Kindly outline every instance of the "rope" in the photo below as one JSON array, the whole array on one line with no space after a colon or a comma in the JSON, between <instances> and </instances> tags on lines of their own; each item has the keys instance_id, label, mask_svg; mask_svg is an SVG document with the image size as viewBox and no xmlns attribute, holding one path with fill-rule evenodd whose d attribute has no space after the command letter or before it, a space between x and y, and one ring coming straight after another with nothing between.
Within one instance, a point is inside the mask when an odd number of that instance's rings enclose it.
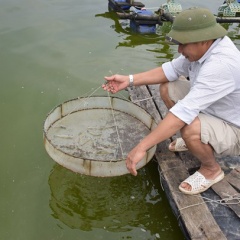
<instances>
[{"instance_id":1,"label":"rope","mask_svg":"<svg viewBox=\"0 0 240 240\"><path fill-rule=\"evenodd\" d=\"M230 205L235 205L240 204L240 195L238 194L234 194L236 195L230 195L227 197L219 200L215 200L205 197L201 196L201 198L207 200L200 203L193 204L179 209L179 211L185 210L185 209L196 206L206 203L217 203L217 204L225 206ZM236 202L232 203L227 202L229 201L233 201L231 200L236 200ZM190 195L193 196L198 197L200 196Z\"/></svg>"},{"instance_id":2,"label":"rope","mask_svg":"<svg viewBox=\"0 0 240 240\"><path fill-rule=\"evenodd\" d=\"M240 194L228 195L230 194L224 194L228 197L217 200L215 200L205 197L202 196L200 197L196 195L189 195L189 196L201 198L207 200L202 202L190 205L179 209L180 213L183 210L187 209L191 207L193 207L206 203L216 203L224 206L231 205L236 205L240 204ZM160 166L158 166L158 168L160 175L160 183L163 190L164 192L164 189L162 183L162 179L166 181L163 175L163 172L166 172L179 167L174 167L169 169L165 171L161 171L160 168ZM183 193L179 191L178 191L173 191L181 194ZM234 201L232 200L236 200L236 202L228 202L230 201Z\"/></svg>"},{"instance_id":3,"label":"rope","mask_svg":"<svg viewBox=\"0 0 240 240\"><path fill-rule=\"evenodd\" d=\"M111 98L109 93L108 91L109 103L110 101L111 110L114 122L115 127L116 129L117 137L121 152L123 158L123 155L124 157L122 146L120 141L120 137L117 124L116 119L115 117L113 108Z\"/></svg>"},{"instance_id":4,"label":"rope","mask_svg":"<svg viewBox=\"0 0 240 240\"><path fill-rule=\"evenodd\" d=\"M91 92L91 91L93 92L91 94L87 95L86 99L87 98L89 98L102 87L101 86L97 87L97 88L92 91L92 90L92 89L86 93L85 93L82 95L76 98L79 99L80 99L85 95ZM74 109L68 113L65 117L69 116L71 114L75 111L77 111L75 110L79 107L77 106L75 107L74 108ZM80 105L82 102L86 102L85 101L84 97L81 102L80 100ZM57 123L56 126L53 127L58 127L59 125L58 124L60 123Z\"/></svg>"},{"instance_id":5,"label":"rope","mask_svg":"<svg viewBox=\"0 0 240 240\"><path fill-rule=\"evenodd\" d=\"M111 108L111 111L114 122L115 129L116 129L118 145L119 145L121 152L122 158L124 158L124 154L121 142L120 136L116 119L114 112L114 110L112 104L110 93L108 91L108 96ZM76 98L79 99L83 98L82 99L79 104L81 104L83 101L85 105L87 103L86 99L90 98L92 96L100 89L101 89L102 85L100 85L100 86L94 89L92 89L89 91L78 97ZM76 111L79 105L76 105L65 117L69 116L71 114ZM134 101L133 100L132 103L135 103L148 100L154 98L152 97L148 97L150 98L141 99ZM121 93L121 92L116 93L118 94L127 101L130 102L131 102L131 101L122 94ZM53 126L55 127L59 127L60 122ZM117 156L117 151L116 154Z\"/></svg>"}]
</instances>

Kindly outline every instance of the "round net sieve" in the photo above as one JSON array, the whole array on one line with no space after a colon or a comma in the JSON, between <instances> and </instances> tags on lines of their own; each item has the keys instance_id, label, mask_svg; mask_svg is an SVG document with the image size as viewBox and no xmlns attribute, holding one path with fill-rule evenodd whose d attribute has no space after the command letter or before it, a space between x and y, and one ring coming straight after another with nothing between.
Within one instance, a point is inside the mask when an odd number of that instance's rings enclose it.
<instances>
[{"instance_id":1,"label":"round net sieve","mask_svg":"<svg viewBox=\"0 0 240 240\"><path fill-rule=\"evenodd\" d=\"M156 127L156 124L151 116L144 110L138 106L128 101L115 97L97 97L77 98L63 103L52 110L48 115L44 123L44 141L46 150L51 158L63 166L75 172L88 175L97 176L113 176L122 175L128 173L125 163L126 156L132 148L154 128ZM138 169L144 166L153 156L155 152L155 146L147 152L145 159L144 157L137 166Z\"/></svg>"}]
</instances>

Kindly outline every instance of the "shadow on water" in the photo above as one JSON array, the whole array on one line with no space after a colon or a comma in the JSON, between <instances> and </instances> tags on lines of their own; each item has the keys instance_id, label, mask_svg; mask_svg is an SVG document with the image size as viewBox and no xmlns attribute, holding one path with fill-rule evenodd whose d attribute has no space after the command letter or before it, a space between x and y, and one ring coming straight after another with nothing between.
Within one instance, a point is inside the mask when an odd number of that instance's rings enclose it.
<instances>
[{"instance_id":1,"label":"shadow on water","mask_svg":"<svg viewBox=\"0 0 240 240\"><path fill-rule=\"evenodd\" d=\"M159 182L154 178L149 176L157 174L157 168L155 162L140 170L138 176L134 177L128 174L120 177L102 178L87 176L74 173L57 164L55 164L49 177L49 184L51 192L50 206L53 212L53 217L59 220L72 229L78 229L84 231L91 231L96 228L103 229L108 232L114 232L118 233L130 232L135 228L141 229L141 237L145 234L146 239L154 239L164 235L170 239L174 239L174 236L182 236L180 230L176 232L177 224L173 226L172 222L169 218L169 209L166 209L166 201L164 195L157 189L160 189Z\"/></svg>"}]
</instances>

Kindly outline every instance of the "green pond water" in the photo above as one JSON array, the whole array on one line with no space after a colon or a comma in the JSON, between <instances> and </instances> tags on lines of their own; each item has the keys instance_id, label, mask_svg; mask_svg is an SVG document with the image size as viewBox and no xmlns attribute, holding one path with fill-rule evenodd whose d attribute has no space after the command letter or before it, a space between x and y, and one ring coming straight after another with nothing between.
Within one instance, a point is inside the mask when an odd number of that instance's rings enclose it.
<instances>
[{"instance_id":1,"label":"green pond water","mask_svg":"<svg viewBox=\"0 0 240 240\"><path fill-rule=\"evenodd\" d=\"M0 0L0 71L1 75L0 98L0 194L0 240L52 240L61 239L72 240L79 239L83 240L148 239L185 239L173 214L166 197L161 187L157 163L153 161L140 170L137 178L130 175L108 178L98 178L76 174L56 164L46 153L43 142L43 123L49 111L62 102L85 94L96 89L104 82L103 77L115 73L128 74L146 70L158 66L177 55L177 46L168 46L164 40L165 33L169 31L171 25L158 26L156 35L143 35L131 33L128 20L120 21L114 15L108 13L108 1L76 0ZM225 25L238 48L240 43L238 24ZM216 14L220 1L202 1L197 5L207 7ZM157 8L166 1L149 0L143 3L149 8ZM193 5L192 1L180 1L184 9ZM105 94L101 89L96 94ZM127 91L121 93L127 97Z\"/></svg>"}]
</instances>

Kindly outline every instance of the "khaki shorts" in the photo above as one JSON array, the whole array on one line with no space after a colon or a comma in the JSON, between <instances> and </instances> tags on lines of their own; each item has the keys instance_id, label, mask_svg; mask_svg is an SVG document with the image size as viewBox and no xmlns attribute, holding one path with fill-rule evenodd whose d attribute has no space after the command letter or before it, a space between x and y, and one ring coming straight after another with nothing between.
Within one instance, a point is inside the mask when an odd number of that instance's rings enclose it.
<instances>
[{"instance_id":1,"label":"khaki shorts","mask_svg":"<svg viewBox=\"0 0 240 240\"><path fill-rule=\"evenodd\" d=\"M216 155L227 156L225 155L236 156L240 155L240 129L227 123L224 121L213 116L208 115L201 113L198 116L201 123L201 141L205 144L210 144L214 150ZM176 80L178 81L169 82L168 92L171 99L175 102L184 98L190 89L190 84L188 80Z\"/></svg>"}]
</instances>

